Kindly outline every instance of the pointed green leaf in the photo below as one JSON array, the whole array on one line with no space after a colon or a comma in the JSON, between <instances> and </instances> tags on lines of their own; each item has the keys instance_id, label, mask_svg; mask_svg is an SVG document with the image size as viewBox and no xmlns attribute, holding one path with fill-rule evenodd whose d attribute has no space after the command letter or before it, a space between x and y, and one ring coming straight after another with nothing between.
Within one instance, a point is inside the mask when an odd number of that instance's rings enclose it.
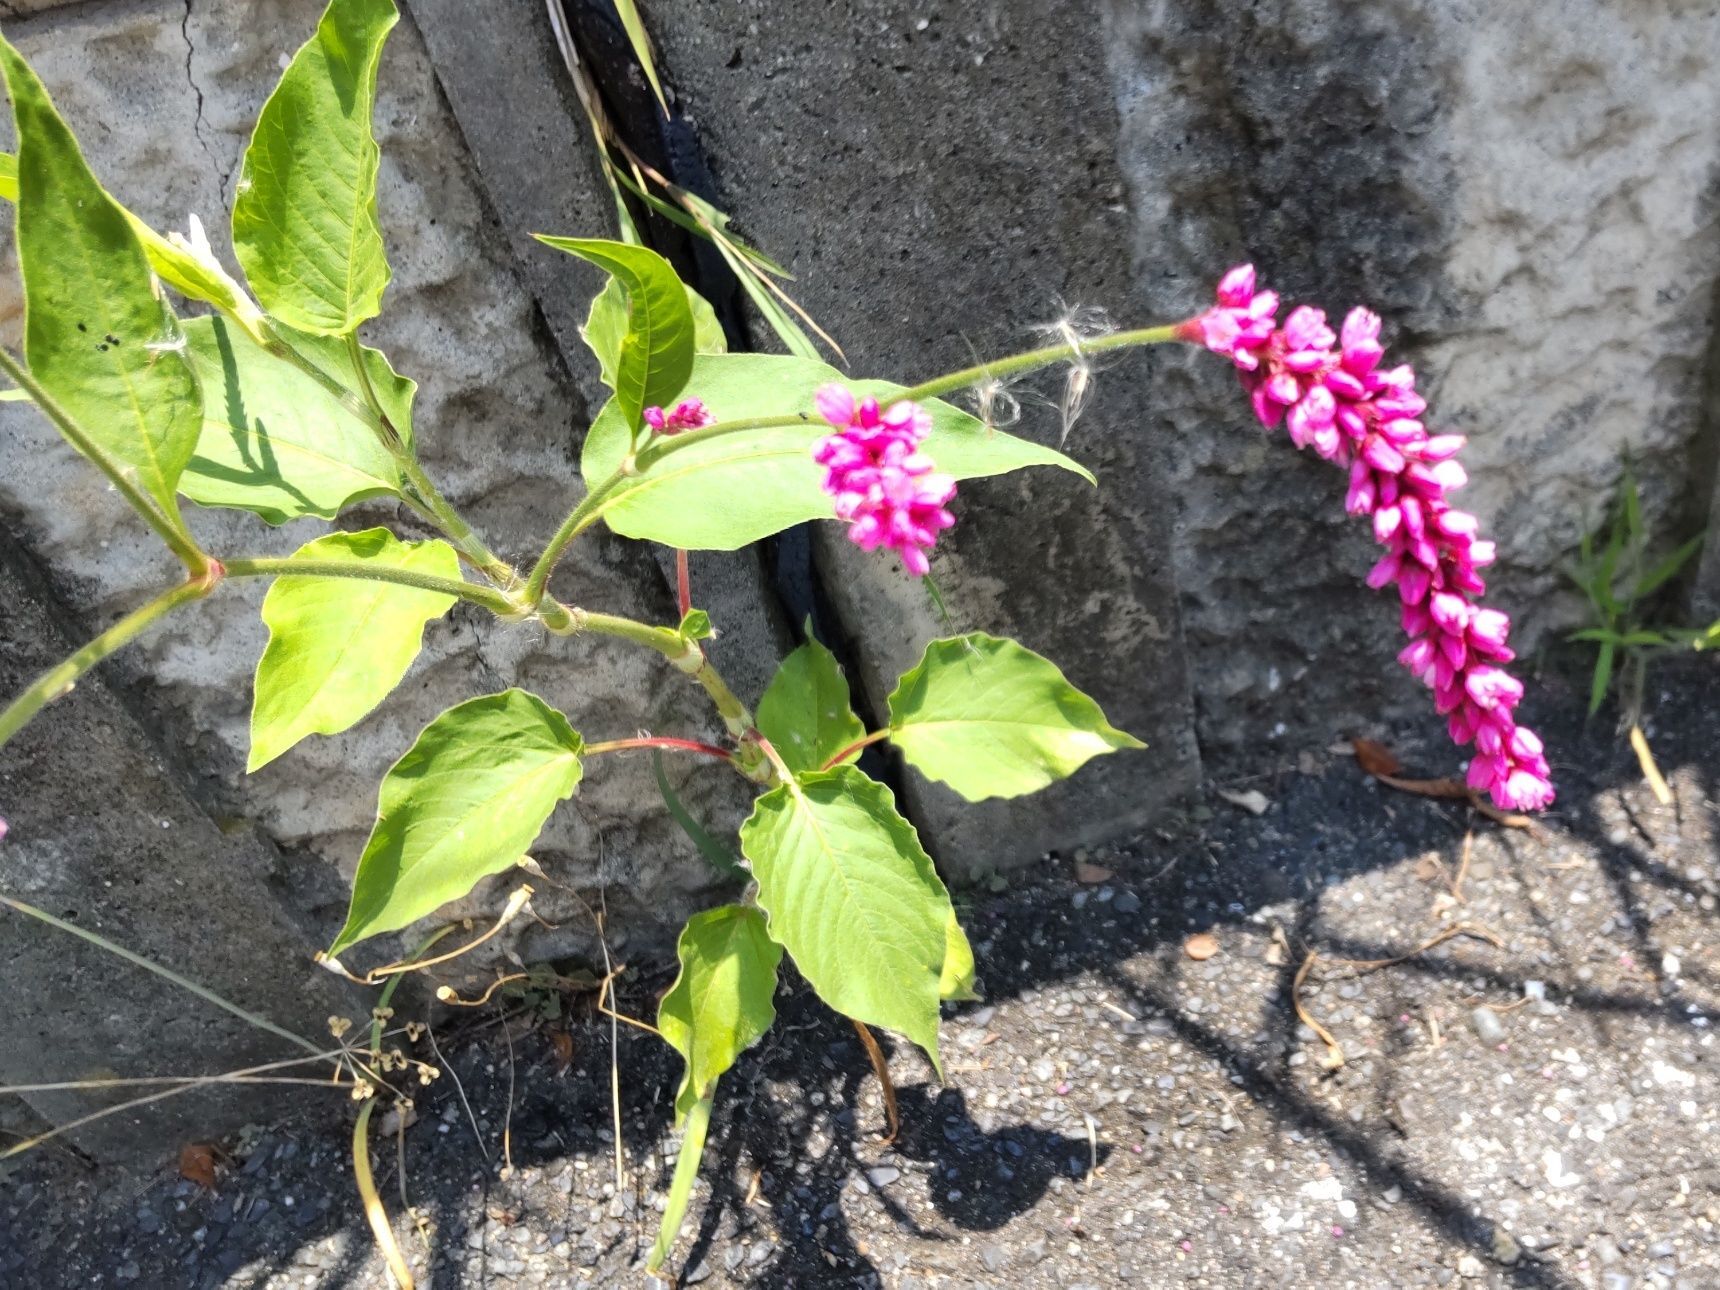
<instances>
[{"instance_id":1,"label":"pointed green leaf","mask_svg":"<svg viewBox=\"0 0 1720 1290\"><path fill-rule=\"evenodd\" d=\"M1096 702L1072 686L1054 664L1014 641L975 633L929 643L919 665L903 675L889 699L891 739L907 760L929 778L946 784L969 801L1025 795L1070 775L1095 756L1146 745L1110 725Z\"/></svg>"},{"instance_id":2,"label":"pointed green leaf","mask_svg":"<svg viewBox=\"0 0 1720 1290\"><path fill-rule=\"evenodd\" d=\"M0 56L11 97L18 141L16 241L25 303L25 358L34 376L84 430L113 469L130 478L171 517L177 515L176 484L196 444L201 403L196 376L182 354L183 338L124 210L101 188L37 77L13 47L0 38Z\"/></svg>"},{"instance_id":3,"label":"pointed green leaf","mask_svg":"<svg viewBox=\"0 0 1720 1290\"><path fill-rule=\"evenodd\" d=\"M940 998L947 1001L973 1001L981 997L975 990L976 967L970 943L956 916L952 906L946 925L946 956L940 980Z\"/></svg>"},{"instance_id":4,"label":"pointed green leaf","mask_svg":"<svg viewBox=\"0 0 1720 1290\"><path fill-rule=\"evenodd\" d=\"M692 642L713 638L716 634L707 611L692 607L684 614L677 629L679 635L685 640Z\"/></svg>"},{"instance_id":5,"label":"pointed green leaf","mask_svg":"<svg viewBox=\"0 0 1720 1290\"><path fill-rule=\"evenodd\" d=\"M1610 686L1617 646L1612 640L1601 644L1592 676L1590 698L1588 711L1591 716L1598 712L1604 701Z\"/></svg>"},{"instance_id":6,"label":"pointed green leaf","mask_svg":"<svg viewBox=\"0 0 1720 1290\"><path fill-rule=\"evenodd\" d=\"M833 654L816 640L809 640L783 660L758 706L757 725L792 771L819 771L827 761L866 735L865 727L852 710L848 684Z\"/></svg>"},{"instance_id":7,"label":"pointed green leaf","mask_svg":"<svg viewBox=\"0 0 1720 1290\"><path fill-rule=\"evenodd\" d=\"M626 481L597 509L612 529L623 535L687 549L734 550L807 520L832 518L831 500L822 488L823 472L811 458L813 444L830 431L813 410L817 387L844 377L824 363L786 356L739 354L696 357L685 394L700 397L719 421L799 415L799 424L733 433L690 443ZM961 479L998 475L1033 465L1059 466L1091 481L1090 472L1055 450L986 427L979 419L934 399L925 404L935 424L923 447L940 470ZM612 401L595 419L584 445L581 469L589 485L607 478L620 466L632 443L626 421ZM901 388L876 381L851 383L851 388L886 401ZM722 496L723 505L710 505L711 496Z\"/></svg>"},{"instance_id":8,"label":"pointed green leaf","mask_svg":"<svg viewBox=\"0 0 1720 1290\"><path fill-rule=\"evenodd\" d=\"M686 289L666 259L641 246L596 239L576 239L535 234L546 245L584 259L609 273L626 290L627 324L613 361L615 400L630 435L640 427L644 407L669 405L685 386L693 367L695 325Z\"/></svg>"},{"instance_id":9,"label":"pointed green leaf","mask_svg":"<svg viewBox=\"0 0 1720 1290\"><path fill-rule=\"evenodd\" d=\"M1671 553L1641 577L1635 591L1636 599L1646 598L1673 577L1704 545L1706 534L1699 534Z\"/></svg>"},{"instance_id":10,"label":"pointed green leaf","mask_svg":"<svg viewBox=\"0 0 1720 1290\"><path fill-rule=\"evenodd\" d=\"M745 867L729 848L712 836L684 805L670 783L664 769L661 749L653 749L654 771L658 788L670 815L682 829L707 861L724 877L746 882L751 877Z\"/></svg>"},{"instance_id":11,"label":"pointed green leaf","mask_svg":"<svg viewBox=\"0 0 1720 1290\"><path fill-rule=\"evenodd\" d=\"M220 311L231 316L260 343L264 340L261 312L215 258L196 215L191 215L189 236L175 232L164 238L128 209L120 207L154 271L164 282L189 298L214 305ZM0 152L0 200L16 202L18 194L16 157Z\"/></svg>"},{"instance_id":12,"label":"pointed green leaf","mask_svg":"<svg viewBox=\"0 0 1720 1290\"><path fill-rule=\"evenodd\" d=\"M251 287L265 309L287 325L313 334L344 335L379 312L390 274L375 205L380 154L371 127L378 64L385 39L399 18L393 0L331 0L313 37L299 49L264 106L242 163L233 212L233 246Z\"/></svg>"},{"instance_id":13,"label":"pointed green leaf","mask_svg":"<svg viewBox=\"0 0 1720 1290\"><path fill-rule=\"evenodd\" d=\"M419 652L426 623L445 615L457 598L396 583L353 579L280 575L270 587L261 611L271 636L257 669L248 771L256 771L311 734L331 735L351 727L377 706L398 684ZM296 551L294 559L343 562L410 570L456 581L462 579L457 552L444 542L401 543L388 529L376 528L358 533L334 533L313 541Z\"/></svg>"},{"instance_id":14,"label":"pointed green leaf","mask_svg":"<svg viewBox=\"0 0 1720 1290\"><path fill-rule=\"evenodd\" d=\"M627 34L635 56L647 79L659 104L666 115L668 108L653 57L651 42L635 0L615 0L616 11Z\"/></svg>"},{"instance_id":15,"label":"pointed green leaf","mask_svg":"<svg viewBox=\"0 0 1720 1290\"><path fill-rule=\"evenodd\" d=\"M332 956L368 937L403 928L470 892L479 879L511 868L528 852L557 803L571 796L580 779L582 742L562 714L531 693L514 689L460 703L433 720L382 781L377 821L359 861L347 921L328 952Z\"/></svg>"},{"instance_id":16,"label":"pointed green leaf","mask_svg":"<svg viewBox=\"0 0 1720 1290\"><path fill-rule=\"evenodd\" d=\"M611 277L593 301L587 320L580 330L580 335L599 362L601 381L613 391L616 387L616 373L622 344L628 332L628 310L627 295L618 279ZM685 290L694 325L694 354L722 354L727 352L726 336L710 303L688 285Z\"/></svg>"},{"instance_id":17,"label":"pointed green leaf","mask_svg":"<svg viewBox=\"0 0 1720 1290\"><path fill-rule=\"evenodd\" d=\"M742 848L759 883L758 902L767 914L770 936L784 946L822 999L843 1015L901 1033L924 1049L938 1068L938 1020L951 902L911 824L896 811L890 791L851 766L805 775L762 796L741 831Z\"/></svg>"},{"instance_id":18,"label":"pointed green leaf","mask_svg":"<svg viewBox=\"0 0 1720 1290\"><path fill-rule=\"evenodd\" d=\"M660 1003L657 1024L664 1040L684 1057L686 1069L676 1097L677 1125L697 1101L710 1095L717 1081L747 1048L767 1032L775 1017L773 1001L782 949L767 935L765 919L756 908L730 905L696 914L686 924L677 943L681 974Z\"/></svg>"},{"instance_id":19,"label":"pointed green leaf","mask_svg":"<svg viewBox=\"0 0 1720 1290\"><path fill-rule=\"evenodd\" d=\"M196 452L179 484L183 494L201 505L250 510L275 525L307 514L331 519L347 505L370 497L399 494L401 468L370 426L356 415L357 397L345 402L311 377L263 350L223 319L205 317L186 324L191 359L201 379L204 402L202 428ZM397 430L410 443L413 382L396 374L379 351L365 349L372 384ZM335 339L297 334L290 341L308 359L344 384L352 380L345 345Z\"/></svg>"}]
</instances>

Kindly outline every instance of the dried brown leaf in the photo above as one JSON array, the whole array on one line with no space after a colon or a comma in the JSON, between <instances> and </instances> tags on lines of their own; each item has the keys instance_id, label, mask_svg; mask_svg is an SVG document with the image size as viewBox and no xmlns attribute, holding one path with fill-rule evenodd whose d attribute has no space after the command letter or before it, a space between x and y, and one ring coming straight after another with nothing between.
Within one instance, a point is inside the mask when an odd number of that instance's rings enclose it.
<instances>
[{"instance_id":1,"label":"dried brown leaf","mask_svg":"<svg viewBox=\"0 0 1720 1290\"><path fill-rule=\"evenodd\" d=\"M188 1144L182 1148L179 1157L179 1172L183 1178L211 1191L216 1187L217 1158L214 1147L204 1144Z\"/></svg>"},{"instance_id":2,"label":"dried brown leaf","mask_svg":"<svg viewBox=\"0 0 1720 1290\"><path fill-rule=\"evenodd\" d=\"M1365 773L1375 776L1389 776L1398 774L1402 768L1401 762L1391 750L1377 741L1356 737L1351 743L1358 764Z\"/></svg>"}]
</instances>

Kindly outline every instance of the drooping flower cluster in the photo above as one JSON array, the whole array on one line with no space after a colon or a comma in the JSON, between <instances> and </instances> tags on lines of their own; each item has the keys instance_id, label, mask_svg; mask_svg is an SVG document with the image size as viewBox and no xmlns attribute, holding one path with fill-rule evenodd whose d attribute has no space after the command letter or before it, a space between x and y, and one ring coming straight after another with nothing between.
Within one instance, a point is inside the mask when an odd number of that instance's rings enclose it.
<instances>
[{"instance_id":1,"label":"drooping flower cluster","mask_svg":"<svg viewBox=\"0 0 1720 1290\"><path fill-rule=\"evenodd\" d=\"M848 536L867 552L882 546L897 552L910 575L923 576L930 570L926 553L934 546L938 532L954 524L954 518L945 507L957 491L955 478L939 472L920 446L933 425L930 414L914 402L898 402L884 409L870 396L858 399L843 385L829 384L817 391L816 409L837 432L820 439L813 448L814 461L826 468L825 491L835 498L836 517L848 522Z\"/></svg>"},{"instance_id":2,"label":"drooping flower cluster","mask_svg":"<svg viewBox=\"0 0 1720 1290\"><path fill-rule=\"evenodd\" d=\"M1478 570L1495 560L1494 543L1477 538L1477 518L1451 506L1447 497L1468 480L1455 456L1466 441L1459 435L1429 435L1420 417L1426 406L1409 365L1384 368L1378 315L1358 306L1334 335L1322 310L1299 306L1278 326L1278 295L1256 290L1254 269L1246 264L1227 272L1217 288L1217 305L1179 328L1179 335L1233 361L1259 420L1269 429L1283 423L1292 441L1350 469L1348 512L1372 517L1374 535L1388 551L1367 577L1375 589L1396 583L1402 606L1402 625L1411 640L1398 659L1433 690L1436 704L1457 744L1476 744L1467 782L1506 809L1541 809L1554 795L1540 738L1514 720L1524 687L1499 666L1515 657L1507 642L1508 616L1475 603L1486 589Z\"/></svg>"},{"instance_id":3,"label":"drooping flower cluster","mask_svg":"<svg viewBox=\"0 0 1720 1290\"><path fill-rule=\"evenodd\" d=\"M679 402L669 411L657 406L648 407L643 410L643 420L654 432L669 435L714 424L716 419L708 410L701 399L689 398Z\"/></svg>"}]
</instances>

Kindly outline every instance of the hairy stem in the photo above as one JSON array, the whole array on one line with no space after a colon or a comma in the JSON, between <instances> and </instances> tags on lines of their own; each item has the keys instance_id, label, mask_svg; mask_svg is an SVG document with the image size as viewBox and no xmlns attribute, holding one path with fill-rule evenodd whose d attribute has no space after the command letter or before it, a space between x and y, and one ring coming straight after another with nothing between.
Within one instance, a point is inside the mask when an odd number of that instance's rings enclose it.
<instances>
[{"instance_id":1,"label":"hairy stem","mask_svg":"<svg viewBox=\"0 0 1720 1290\"><path fill-rule=\"evenodd\" d=\"M46 672L0 714L0 747L4 745L51 701L68 693L82 675L149 629L155 622L180 606L208 595L219 581L218 575L183 583L163 593L123 618L72 655Z\"/></svg>"},{"instance_id":2,"label":"hairy stem","mask_svg":"<svg viewBox=\"0 0 1720 1290\"><path fill-rule=\"evenodd\" d=\"M441 593L477 604L501 616L511 615L516 607L499 591L462 580L443 578L404 568L337 561L308 560L291 557L249 557L227 561L225 568L229 577L317 577L386 582Z\"/></svg>"},{"instance_id":3,"label":"hairy stem","mask_svg":"<svg viewBox=\"0 0 1720 1290\"><path fill-rule=\"evenodd\" d=\"M549 542L531 571L526 583L525 594L527 603L534 606L542 601L546 593L548 581L559 559L574 539L597 519L601 505L621 484L627 476L625 470L618 470L593 489L571 510Z\"/></svg>"},{"instance_id":4,"label":"hairy stem","mask_svg":"<svg viewBox=\"0 0 1720 1290\"><path fill-rule=\"evenodd\" d=\"M102 470L120 493L184 564L194 579L206 576L211 560L198 546L185 527L183 519L176 510L169 514L131 478L9 352L0 347L0 368L19 388L24 390L66 439Z\"/></svg>"}]
</instances>

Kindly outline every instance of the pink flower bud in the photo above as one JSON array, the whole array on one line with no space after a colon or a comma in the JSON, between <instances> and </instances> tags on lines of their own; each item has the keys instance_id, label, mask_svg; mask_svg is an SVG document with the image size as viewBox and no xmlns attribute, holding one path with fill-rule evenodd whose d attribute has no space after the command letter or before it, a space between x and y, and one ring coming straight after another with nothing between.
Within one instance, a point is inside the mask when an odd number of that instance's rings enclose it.
<instances>
[{"instance_id":1,"label":"pink flower bud","mask_svg":"<svg viewBox=\"0 0 1720 1290\"><path fill-rule=\"evenodd\" d=\"M1217 299L1219 304L1228 308L1246 308L1254 299L1256 276L1253 264L1242 264L1231 269L1221 279L1217 288Z\"/></svg>"}]
</instances>

